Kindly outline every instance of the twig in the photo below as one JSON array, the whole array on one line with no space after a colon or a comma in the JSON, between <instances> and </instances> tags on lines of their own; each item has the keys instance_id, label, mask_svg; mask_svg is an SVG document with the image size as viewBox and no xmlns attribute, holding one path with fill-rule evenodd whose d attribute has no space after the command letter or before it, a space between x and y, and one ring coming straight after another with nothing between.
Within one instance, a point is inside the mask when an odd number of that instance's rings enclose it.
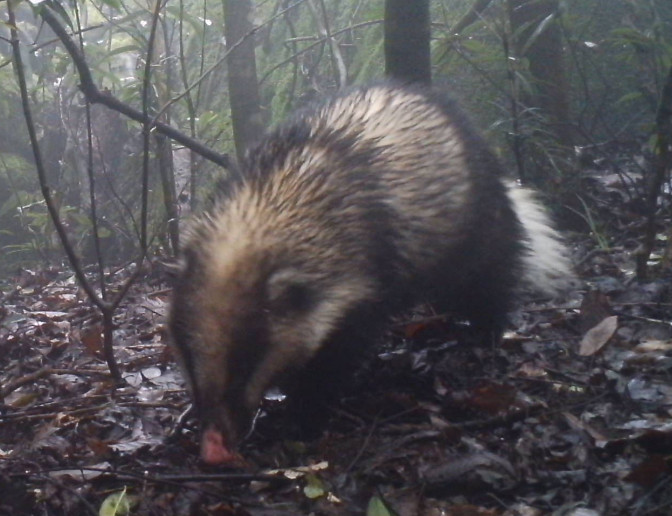
<instances>
[{"instance_id":1,"label":"twig","mask_svg":"<svg viewBox=\"0 0 672 516\"><path fill-rule=\"evenodd\" d=\"M354 458L346 468L345 471L346 473L350 473L368 447L372 437L377 427L377 417L371 424L369 431L367 435Z\"/></svg>"},{"instance_id":2,"label":"twig","mask_svg":"<svg viewBox=\"0 0 672 516\"><path fill-rule=\"evenodd\" d=\"M618 312L614 312L616 316L628 318L635 320L647 322L655 324L666 325L664 326L672 327L672 321L668 321L630 314Z\"/></svg>"},{"instance_id":3,"label":"twig","mask_svg":"<svg viewBox=\"0 0 672 516\"><path fill-rule=\"evenodd\" d=\"M15 390L27 384L33 383L37 380L51 374L52 368L47 367L25 375L15 380L10 382L0 389L0 400L4 400L5 397Z\"/></svg>"}]
</instances>

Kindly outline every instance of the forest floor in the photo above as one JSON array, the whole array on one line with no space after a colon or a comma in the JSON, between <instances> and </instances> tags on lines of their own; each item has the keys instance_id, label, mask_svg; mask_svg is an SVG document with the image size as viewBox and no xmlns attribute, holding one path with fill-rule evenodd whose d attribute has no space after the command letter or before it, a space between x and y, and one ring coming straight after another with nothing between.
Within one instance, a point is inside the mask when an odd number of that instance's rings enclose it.
<instances>
[{"instance_id":1,"label":"forest floor","mask_svg":"<svg viewBox=\"0 0 672 516\"><path fill-rule=\"evenodd\" d=\"M605 220L603 235L574 233L569 238L582 284L565 300L551 304L529 302L512 315L511 327L500 346L465 346L459 324L425 309L393 324L372 361L360 373L356 388L336 408L324 435L314 442L287 441L282 403L278 398L265 400L252 435L241 450L246 462L236 469L207 467L198 461L198 424L188 413L189 399L168 347L164 319L169 292L159 272L138 282L116 315L115 350L126 384L115 388L102 357L101 320L66 269L23 270L2 286L0 317L0 515L302 515L512 515L672 515L672 291L670 282L659 275L644 283L633 281L633 255L643 218L629 202L620 176L609 170L592 171L584 192L594 207L593 220ZM602 236L610 245L596 246ZM128 271L118 272L119 283Z\"/></svg>"}]
</instances>

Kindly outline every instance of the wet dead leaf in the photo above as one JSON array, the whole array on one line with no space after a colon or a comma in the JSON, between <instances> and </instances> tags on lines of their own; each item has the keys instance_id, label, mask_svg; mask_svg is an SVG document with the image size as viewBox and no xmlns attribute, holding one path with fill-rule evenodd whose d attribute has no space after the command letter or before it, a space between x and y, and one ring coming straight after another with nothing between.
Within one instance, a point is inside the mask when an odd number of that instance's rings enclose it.
<instances>
[{"instance_id":1,"label":"wet dead leaf","mask_svg":"<svg viewBox=\"0 0 672 516\"><path fill-rule=\"evenodd\" d=\"M590 425L586 423L570 413L564 412L563 415L570 426L577 430L581 430L585 432L591 436L594 440L597 446L601 447L608 442L608 438L602 434Z\"/></svg>"},{"instance_id":2,"label":"wet dead leaf","mask_svg":"<svg viewBox=\"0 0 672 516\"><path fill-rule=\"evenodd\" d=\"M610 306L609 299L605 294L598 290L590 290L584 295L580 309L580 315L579 328L583 334L595 326L600 322L613 313Z\"/></svg>"},{"instance_id":3,"label":"wet dead leaf","mask_svg":"<svg viewBox=\"0 0 672 516\"><path fill-rule=\"evenodd\" d=\"M579 355L584 356L589 356L593 355L603 348L603 347L612 337L618 327L618 316L610 316L605 318L599 323L586 332L582 339L580 344Z\"/></svg>"},{"instance_id":4,"label":"wet dead leaf","mask_svg":"<svg viewBox=\"0 0 672 516\"><path fill-rule=\"evenodd\" d=\"M633 351L640 353L651 353L656 352L661 353L672 353L672 341L668 340L648 340L640 343L633 348Z\"/></svg>"},{"instance_id":5,"label":"wet dead leaf","mask_svg":"<svg viewBox=\"0 0 672 516\"><path fill-rule=\"evenodd\" d=\"M101 326L96 324L82 329L80 333L80 341L91 355L97 356L103 353L103 338Z\"/></svg>"},{"instance_id":6,"label":"wet dead leaf","mask_svg":"<svg viewBox=\"0 0 672 516\"><path fill-rule=\"evenodd\" d=\"M429 487L447 484L480 485L487 485L493 488L498 489L505 486L509 487L516 482L516 473L512 464L506 459L495 454L483 451L453 458L444 463L427 468L422 474L423 479Z\"/></svg>"},{"instance_id":7,"label":"wet dead leaf","mask_svg":"<svg viewBox=\"0 0 672 516\"><path fill-rule=\"evenodd\" d=\"M509 410L516 399L516 389L510 385L496 384L493 383L481 386L474 390L471 397L471 402L481 410L490 414L495 414L505 412Z\"/></svg>"},{"instance_id":8,"label":"wet dead leaf","mask_svg":"<svg viewBox=\"0 0 672 516\"><path fill-rule=\"evenodd\" d=\"M112 468L111 464L107 462L103 462L89 467L78 469L65 469L55 470L48 473L51 478L60 479L66 477L83 480L91 480L104 475L106 470L111 470Z\"/></svg>"},{"instance_id":9,"label":"wet dead leaf","mask_svg":"<svg viewBox=\"0 0 672 516\"><path fill-rule=\"evenodd\" d=\"M150 367L142 370L142 375L145 379L150 380L152 380L161 376L162 372L160 368L156 367Z\"/></svg>"},{"instance_id":10,"label":"wet dead leaf","mask_svg":"<svg viewBox=\"0 0 672 516\"><path fill-rule=\"evenodd\" d=\"M625 478L627 480L649 488L653 487L663 476L669 472L670 466L666 457L659 455L653 455L648 457L631 471Z\"/></svg>"}]
</instances>

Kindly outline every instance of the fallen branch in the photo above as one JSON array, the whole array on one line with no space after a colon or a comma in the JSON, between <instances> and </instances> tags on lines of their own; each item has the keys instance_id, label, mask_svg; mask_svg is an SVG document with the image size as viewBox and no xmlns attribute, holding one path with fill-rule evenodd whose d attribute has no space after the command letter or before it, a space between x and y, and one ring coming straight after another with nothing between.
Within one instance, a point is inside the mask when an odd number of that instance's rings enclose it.
<instances>
[{"instance_id":1,"label":"fallen branch","mask_svg":"<svg viewBox=\"0 0 672 516\"><path fill-rule=\"evenodd\" d=\"M61 369L49 367L45 367L27 374L8 383L0 389L0 400L4 400L7 395L25 385L34 383L37 380L52 375L63 375L67 374L84 376L95 375L100 375L109 377L109 371L87 370Z\"/></svg>"}]
</instances>

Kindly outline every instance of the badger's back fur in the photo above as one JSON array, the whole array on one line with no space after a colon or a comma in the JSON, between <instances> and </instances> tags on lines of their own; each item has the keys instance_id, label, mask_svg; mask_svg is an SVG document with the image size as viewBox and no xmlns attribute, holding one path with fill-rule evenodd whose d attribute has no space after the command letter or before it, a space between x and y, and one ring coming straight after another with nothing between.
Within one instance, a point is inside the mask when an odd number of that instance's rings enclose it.
<instances>
[{"instance_id":1,"label":"badger's back fur","mask_svg":"<svg viewBox=\"0 0 672 516\"><path fill-rule=\"evenodd\" d=\"M265 137L244 162L242 179L233 182L214 208L194 223L183 249L183 267L175 286L170 321L175 346L189 380L204 429L202 456L208 463L227 461L244 435L266 388L291 376L300 380L293 396L315 410L318 397L330 390L328 371L349 366L390 316L425 300L460 313L486 334L500 335L517 286L526 279L538 289L551 292L569 275L568 262L556 234L530 193L506 182L496 159L453 103L427 90L382 84L352 90L304 111Z\"/></svg>"}]
</instances>

